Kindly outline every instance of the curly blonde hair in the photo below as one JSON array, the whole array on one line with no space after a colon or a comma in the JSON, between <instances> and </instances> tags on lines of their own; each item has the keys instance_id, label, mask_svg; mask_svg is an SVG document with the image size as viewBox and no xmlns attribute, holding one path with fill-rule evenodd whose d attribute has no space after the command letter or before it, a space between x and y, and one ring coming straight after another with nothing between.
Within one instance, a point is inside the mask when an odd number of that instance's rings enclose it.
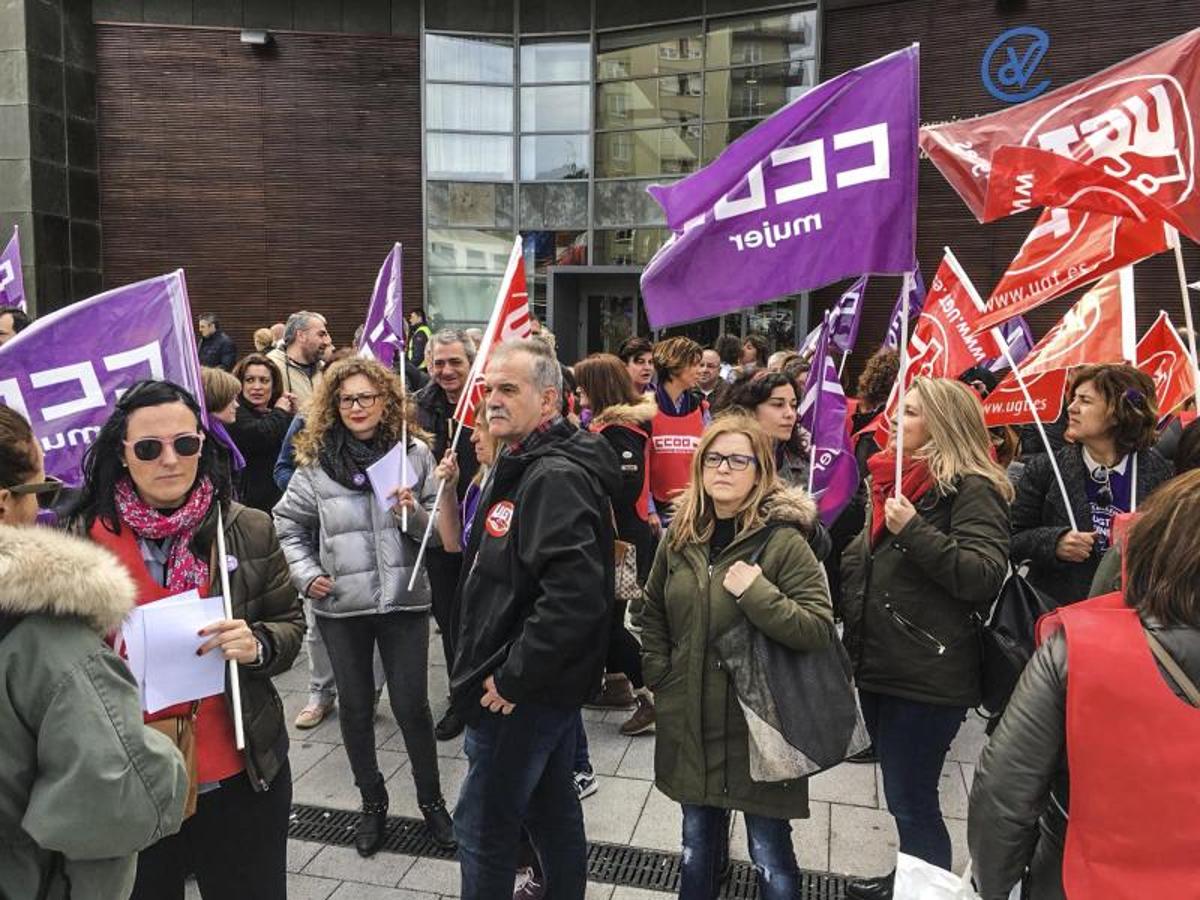
<instances>
[{"instance_id":1,"label":"curly blonde hair","mask_svg":"<svg viewBox=\"0 0 1200 900\"><path fill-rule=\"evenodd\" d=\"M417 424L412 408L403 391L399 377L374 359L356 357L339 360L326 370L311 399L305 425L294 441L295 458L298 465L315 464L329 430L342 422L337 404L341 385L348 379L357 375L367 378L380 393L385 409L378 427L378 434L390 445L399 441L406 421L410 438L421 440L427 444L431 443L429 435Z\"/></svg>"}]
</instances>

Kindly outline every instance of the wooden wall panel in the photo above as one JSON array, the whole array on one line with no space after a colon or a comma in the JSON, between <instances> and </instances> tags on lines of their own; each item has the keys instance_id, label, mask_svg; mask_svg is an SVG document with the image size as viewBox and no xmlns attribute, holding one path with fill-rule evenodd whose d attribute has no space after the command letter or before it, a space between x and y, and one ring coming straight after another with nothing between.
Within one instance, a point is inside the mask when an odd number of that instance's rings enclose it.
<instances>
[{"instance_id":1,"label":"wooden wall panel","mask_svg":"<svg viewBox=\"0 0 1200 900\"><path fill-rule=\"evenodd\" d=\"M304 307L327 314L335 344L346 345L363 319L377 270L394 240L404 244L405 306L419 306L422 294L422 243L419 42L416 37L276 33L274 47L258 52L240 43L238 31L98 24L97 39L102 223L104 227L104 281L108 288L181 267L186 271L193 313L216 312L242 353L252 348L252 332Z\"/></svg>"},{"instance_id":2,"label":"wooden wall panel","mask_svg":"<svg viewBox=\"0 0 1200 900\"><path fill-rule=\"evenodd\" d=\"M927 123L984 114L1005 106L987 92L980 79L980 64L986 48L1001 32L1018 25L1034 25L1047 31L1052 44L1036 76L1052 79L1051 90L1081 78L1200 25L1200 3L1180 3L1175 0L1146 0L1135 7L1120 0L1049 0L1021 3L1004 2L947 3L936 0L899 0L892 2L829 0L823 12L822 78L828 78L913 42L921 43L921 119ZM985 300L990 295L1036 220L1036 213L1012 217L981 226L930 161L922 159L919 174L918 259L928 284L947 245L952 248ZM1136 268L1139 330L1145 330L1163 307L1181 327L1182 313L1173 258L1167 253ZM871 281L858 350L847 365L846 383L852 386L864 360L880 343L902 279L880 277ZM1032 312L1027 318L1039 338L1082 292L1076 292ZM1186 242L1185 258L1190 280L1200 279L1200 249ZM837 300L840 285L816 293L814 316Z\"/></svg>"}]
</instances>

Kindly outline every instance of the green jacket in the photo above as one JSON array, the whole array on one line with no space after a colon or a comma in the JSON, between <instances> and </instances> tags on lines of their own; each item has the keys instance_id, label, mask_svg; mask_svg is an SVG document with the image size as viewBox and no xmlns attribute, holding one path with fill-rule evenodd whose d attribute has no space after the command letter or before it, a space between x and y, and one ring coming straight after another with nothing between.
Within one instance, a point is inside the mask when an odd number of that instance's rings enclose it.
<instances>
[{"instance_id":1,"label":"green jacket","mask_svg":"<svg viewBox=\"0 0 1200 900\"><path fill-rule=\"evenodd\" d=\"M917 513L897 536L885 529L877 547L870 547L871 508L868 504L865 527L843 553L842 564L845 644L854 662L858 688L927 703L954 706L975 706L980 702L981 652L975 613L985 617L1008 572L1009 506L986 477L972 475L961 478L954 493L943 496L932 490L917 502Z\"/></svg>"},{"instance_id":2,"label":"green jacket","mask_svg":"<svg viewBox=\"0 0 1200 900\"><path fill-rule=\"evenodd\" d=\"M115 629L133 605L134 585L116 559L97 546L50 529L0 527L0 620L15 626L0 643L0 851L0 898L15 900L86 898L113 900L129 897L134 881L137 852L180 829L188 781L182 758L169 739L143 725L137 685L122 662L100 638Z\"/></svg>"},{"instance_id":3,"label":"green jacket","mask_svg":"<svg viewBox=\"0 0 1200 900\"><path fill-rule=\"evenodd\" d=\"M823 571L810 550L804 533L816 527L816 506L804 490L779 488L763 502L767 521L794 525L764 534L761 527L739 534L710 567L707 545L690 545L679 551L670 549L669 538L662 542L648 578L642 615L643 662L646 684L655 692L656 716L655 784L668 796L681 803L720 807L778 819L806 818L809 814L807 780L764 784L750 779L747 724L729 680L712 645L712 640L745 618L771 638L795 650L812 650L831 640L832 610ZM758 562L763 572L738 599L723 589L724 576L734 561L747 559L766 540L766 548Z\"/></svg>"}]
</instances>

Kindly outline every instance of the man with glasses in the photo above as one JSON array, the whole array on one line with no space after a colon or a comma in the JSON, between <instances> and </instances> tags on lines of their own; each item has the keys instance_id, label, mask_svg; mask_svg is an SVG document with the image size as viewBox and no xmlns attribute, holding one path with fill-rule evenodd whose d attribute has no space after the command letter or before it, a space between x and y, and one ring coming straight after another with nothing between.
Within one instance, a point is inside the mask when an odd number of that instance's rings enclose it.
<instances>
[{"instance_id":1,"label":"man with glasses","mask_svg":"<svg viewBox=\"0 0 1200 900\"><path fill-rule=\"evenodd\" d=\"M325 354L332 344L324 315L307 311L299 311L291 315L286 324L282 348L273 349L266 356L279 367L283 375L284 391L296 395L296 410L302 414L306 409L319 380Z\"/></svg>"}]
</instances>

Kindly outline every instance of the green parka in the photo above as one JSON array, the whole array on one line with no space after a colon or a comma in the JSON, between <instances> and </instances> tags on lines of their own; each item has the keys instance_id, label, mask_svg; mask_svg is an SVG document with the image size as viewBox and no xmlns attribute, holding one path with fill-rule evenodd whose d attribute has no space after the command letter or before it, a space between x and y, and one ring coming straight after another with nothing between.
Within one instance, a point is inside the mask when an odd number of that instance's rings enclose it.
<instances>
[{"instance_id":1,"label":"green parka","mask_svg":"<svg viewBox=\"0 0 1200 900\"><path fill-rule=\"evenodd\" d=\"M0 623L12 629L0 643L0 898L15 900L120 900L129 896L134 884L136 853L179 830L189 782L181 755L167 737L143 725L138 689L125 664L101 639L115 628L133 606L134 584L114 557L97 546L46 528L0 526Z\"/></svg>"},{"instance_id":2,"label":"green parka","mask_svg":"<svg viewBox=\"0 0 1200 900\"><path fill-rule=\"evenodd\" d=\"M792 526L766 530L766 525L740 533L710 566L708 545L690 545L679 551L671 549L668 536L659 547L646 587L642 616L643 664L646 683L655 692L656 716L655 784L668 796L681 803L727 808L776 819L806 818L809 814L807 779L776 783L753 782L750 777L748 728L730 681L711 643L745 617L770 638L800 652L825 646L832 638L832 610L824 573L805 540L818 520L815 504L804 490L779 488L765 499L763 509L767 522ZM766 541L759 563L763 572L738 599L722 587L727 570L736 560L746 560Z\"/></svg>"}]
</instances>

